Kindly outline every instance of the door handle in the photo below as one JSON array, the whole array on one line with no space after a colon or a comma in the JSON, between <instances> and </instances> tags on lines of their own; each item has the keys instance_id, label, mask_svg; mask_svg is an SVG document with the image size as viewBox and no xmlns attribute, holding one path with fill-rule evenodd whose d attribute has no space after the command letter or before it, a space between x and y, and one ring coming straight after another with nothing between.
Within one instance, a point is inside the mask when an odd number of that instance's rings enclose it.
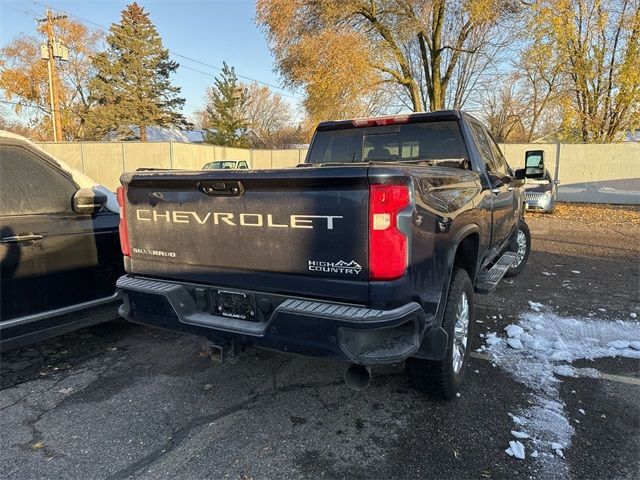
<instances>
[{"instance_id":1,"label":"door handle","mask_svg":"<svg viewBox=\"0 0 640 480\"><path fill-rule=\"evenodd\" d=\"M34 234L25 234L21 235L18 235L0 238L0 243L19 243L33 241L42 239L44 235Z\"/></svg>"}]
</instances>

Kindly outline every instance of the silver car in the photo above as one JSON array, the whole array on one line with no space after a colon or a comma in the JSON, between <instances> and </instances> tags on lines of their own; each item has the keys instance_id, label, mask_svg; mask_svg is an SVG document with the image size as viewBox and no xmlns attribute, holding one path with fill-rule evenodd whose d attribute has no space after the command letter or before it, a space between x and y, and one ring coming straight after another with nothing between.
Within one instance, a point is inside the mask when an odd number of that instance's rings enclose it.
<instances>
[{"instance_id":1,"label":"silver car","mask_svg":"<svg viewBox=\"0 0 640 480\"><path fill-rule=\"evenodd\" d=\"M550 213L554 210L557 198L557 186L560 182L553 179L549 172L544 166L544 152L539 150L526 152L525 161L526 172L524 189L525 199L527 209L542 211L546 213Z\"/></svg>"},{"instance_id":2,"label":"silver car","mask_svg":"<svg viewBox=\"0 0 640 480\"><path fill-rule=\"evenodd\" d=\"M527 209L542 211L546 213L550 213L554 210L557 198L557 186L559 181L553 181L548 171L545 171L544 175L541 179L527 178L524 187L525 200Z\"/></svg>"}]
</instances>

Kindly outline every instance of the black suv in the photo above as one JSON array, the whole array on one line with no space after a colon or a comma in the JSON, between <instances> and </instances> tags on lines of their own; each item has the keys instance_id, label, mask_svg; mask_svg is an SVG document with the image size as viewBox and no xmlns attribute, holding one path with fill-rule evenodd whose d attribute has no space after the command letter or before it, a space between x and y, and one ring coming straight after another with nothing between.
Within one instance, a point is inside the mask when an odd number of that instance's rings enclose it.
<instances>
[{"instance_id":1,"label":"black suv","mask_svg":"<svg viewBox=\"0 0 640 480\"><path fill-rule=\"evenodd\" d=\"M123 273L118 234L119 212L114 194L51 156L29 141L16 135L0 131L0 348L6 350L114 318L119 301L115 289L116 279Z\"/></svg>"}]
</instances>

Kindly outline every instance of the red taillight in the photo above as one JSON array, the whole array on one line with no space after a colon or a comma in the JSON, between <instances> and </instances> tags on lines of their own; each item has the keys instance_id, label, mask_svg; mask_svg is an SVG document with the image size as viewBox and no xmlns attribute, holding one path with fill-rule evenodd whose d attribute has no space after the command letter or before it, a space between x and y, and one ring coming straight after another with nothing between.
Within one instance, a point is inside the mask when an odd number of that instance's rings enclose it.
<instances>
[{"instance_id":1,"label":"red taillight","mask_svg":"<svg viewBox=\"0 0 640 480\"><path fill-rule=\"evenodd\" d=\"M120 210L119 233L121 249L122 253L126 256L130 256L130 247L129 240L128 229L126 221L126 188L123 186L119 186L116 191L118 204L119 204Z\"/></svg>"},{"instance_id":2,"label":"red taillight","mask_svg":"<svg viewBox=\"0 0 640 480\"><path fill-rule=\"evenodd\" d=\"M408 260L408 252L407 237L398 227L398 213L407 207L410 201L409 187L403 185L370 185L369 196L369 264L370 280L392 280L403 276L406 271Z\"/></svg>"},{"instance_id":3,"label":"red taillight","mask_svg":"<svg viewBox=\"0 0 640 480\"><path fill-rule=\"evenodd\" d=\"M404 115L399 115L379 117L366 118L354 119L351 123L356 127L362 127L381 126L406 123L411 119L409 114Z\"/></svg>"}]
</instances>

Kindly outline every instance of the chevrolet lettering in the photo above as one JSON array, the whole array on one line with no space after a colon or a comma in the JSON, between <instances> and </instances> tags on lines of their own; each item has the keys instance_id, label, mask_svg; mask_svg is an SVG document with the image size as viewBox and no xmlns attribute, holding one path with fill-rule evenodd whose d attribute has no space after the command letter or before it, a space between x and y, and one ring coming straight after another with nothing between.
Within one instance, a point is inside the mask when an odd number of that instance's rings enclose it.
<instances>
[{"instance_id":1,"label":"chevrolet lettering","mask_svg":"<svg viewBox=\"0 0 640 480\"><path fill-rule=\"evenodd\" d=\"M194 211L160 211L148 209L136 209L136 220L144 221L187 224L192 223L200 224L211 223L215 225L280 228L300 228L304 229L323 228L333 230L335 221L344 217L337 215L309 215L299 214L284 216L280 219L272 214L252 213L243 213L237 214L225 212L206 212L201 214Z\"/></svg>"},{"instance_id":2,"label":"chevrolet lettering","mask_svg":"<svg viewBox=\"0 0 640 480\"><path fill-rule=\"evenodd\" d=\"M532 241L525 219L524 169L512 170L491 135L478 120L459 110L324 122L317 126L304 163L292 168L264 170L140 171L123 173L118 193L121 209L120 235L126 273L117 283L125 301L119 313L130 321L208 338L213 358L221 362L250 348L262 348L344 362L346 384L355 390L368 386L373 366L404 362L410 385L441 398L453 398L461 389L475 331L474 295L492 293L504 276L517 275L526 265Z\"/></svg>"}]
</instances>

